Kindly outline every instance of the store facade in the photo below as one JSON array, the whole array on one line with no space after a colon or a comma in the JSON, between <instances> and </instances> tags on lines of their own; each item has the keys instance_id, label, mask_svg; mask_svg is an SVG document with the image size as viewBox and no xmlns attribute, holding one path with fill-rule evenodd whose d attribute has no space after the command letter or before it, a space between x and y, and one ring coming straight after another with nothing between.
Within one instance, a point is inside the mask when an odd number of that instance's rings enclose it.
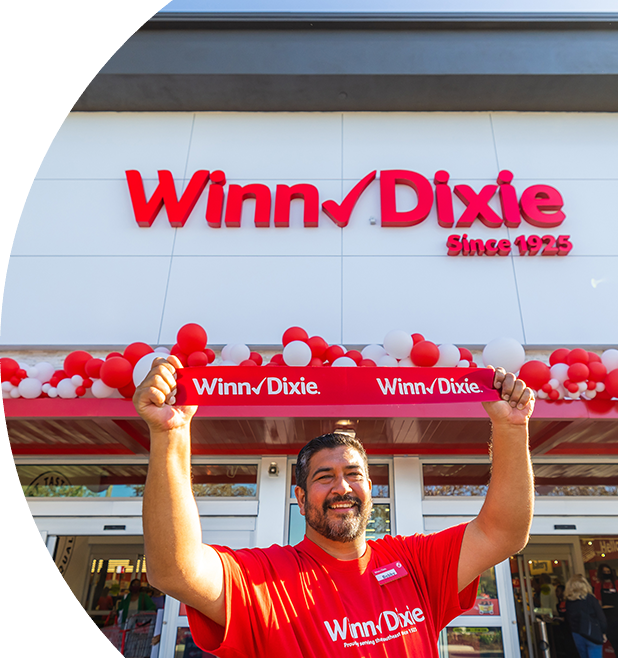
<instances>
[{"instance_id":1,"label":"store facade","mask_svg":"<svg viewBox=\"0 0 618 658\"><path fill-rule=\"evenodd\" d=\"M305 80L313 102L302 95L302 73L257 70L285 66L285 47L307 54L342 40L351 46L362 36L348 25L327 23L316 38L303 22L256 27L246 20L173 22L168 15L134 37L93 82L57 136L33 186L14 243L4 299L2 354L31 367L45 360L60 370L67 354L80 348L101 359L138 341L171 348L182 325L201 323L220 363L223 345L245 344L268 360L281 351L283 331L294 324L350 350L378 343L394 328L419 333L432 342L468 348L480 366L485 345L505 335L525 346L527 359L545 360L559 346L601 353L617 345L618 237L613 207L617 184L618 121L611 112L611 84L603 89L590 72L567 83L589 91L580 106L550 105L531 74L513 81L528 93L527 106L491 104L496 81L486 72L469 96L460 96L434 71L407 73L397 81L367 62L360 81L316 71ZM432 532L473 518L481 506L489 475L489 428L480 403L402 405L376 399L372 403L201 407L194 423L194 485L206 541L238 547L297 542L303 525L292 495L294 455L308 439L337 427L353 430L369 449L375 509L369 534ZM554 617L556 585L575 573L593 574L602 561L618 567L618 403L583 399L538 402L530 433L537 484L537 501L530 545L483 577L475 609L451 623L440 646L445 655L543 656L543 627L552 658L564 655ZM147 583L141 524L141 497L146 470L149 440L128 399L87 395L80 398L5 398L5 413L18 472L36 524L73 592L98 624L104 626L110 611L99 604L105 585L116 599L136 574ZM193 656L184 609L168 597L161 612L160 656ZM443 43L475 43L477 25L454 31L408 24L431 53ZM405 30L365 23L362 34L369 51L388 31L395 50L415 41ZM173 50L179 43L212 48L215 41L221 59L185 59ZM601 24L576 34L594 40L599 59L613 32ZM508 46L522 29L519 23L497 35L484 25L480 39ZM242 42L256 48L255 69L241 76ZM268 40L276 31L275 60L262 59ZM538 29L527 28L527 43L536 42ZM457 83L471 82L476 74L468 70ZM358 67L351 49L341 59ZM365 96L372 81L384 87ZM556 45L566 36L554 29ZM143 64L156 49L159 58Z\"/></svg>"}]
</instances>

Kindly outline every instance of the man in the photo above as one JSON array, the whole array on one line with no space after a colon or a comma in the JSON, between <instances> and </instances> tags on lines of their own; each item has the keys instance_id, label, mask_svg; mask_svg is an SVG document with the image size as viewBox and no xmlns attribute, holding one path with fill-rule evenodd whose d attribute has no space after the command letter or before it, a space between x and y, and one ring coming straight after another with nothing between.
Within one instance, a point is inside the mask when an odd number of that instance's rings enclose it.
<instances>
[{"instance_id":1,"label":"man","mask_svg":"<svg viewBox=\"0 0 618 658\"><path fill-rule=\"evenodd\" d=\"M522 548L527 542L533 507L532 471L528 451L528 422L534 406L534 393L512 374L496 369L494 383L502 399L483 404L492 423L492 480L482 509L476 520L430 536L392 537L366 544L365 531L371 508L371 486L363 446L341 434L322 437L309 443L298 457L296 497L307 524L306 537L298 546L236 551L202 544L200 521L191 488L190 461L190 422L196 407L174 407L175 370L183 366L172 356L154 362L154 367L135 393L134 404L151 431L151 454L143 507L144 534L150 581L161 590L187 604L192 632L198 645L221 656L270 656L290 658L316 656L437 656L437 636L450 620L473 606L479 574Z\"/></svg>"}]
</instances>

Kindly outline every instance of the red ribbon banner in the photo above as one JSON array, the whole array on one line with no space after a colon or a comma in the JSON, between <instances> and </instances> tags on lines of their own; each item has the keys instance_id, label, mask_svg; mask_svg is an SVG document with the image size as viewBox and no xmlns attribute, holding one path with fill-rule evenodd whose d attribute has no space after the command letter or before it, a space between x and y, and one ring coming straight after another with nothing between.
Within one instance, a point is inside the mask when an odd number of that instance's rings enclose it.
<instances>
[{"instance_id":1,"label":"red ribbon banner","mask_svg":"<svg viewBox=\"0 0 618 658\"><path fill-rule=\"evenodd\" d=\"M177 371L177 388L176 403L180 405L256 406L265 405L330 405L396 404L400 405L498 400L500 395L493 387L494 370L475 368L381 368L371 367L349 368L282 367L276 366L250 367L210 366L206 367L183 368Z\"/></svg>"}]
</instances>

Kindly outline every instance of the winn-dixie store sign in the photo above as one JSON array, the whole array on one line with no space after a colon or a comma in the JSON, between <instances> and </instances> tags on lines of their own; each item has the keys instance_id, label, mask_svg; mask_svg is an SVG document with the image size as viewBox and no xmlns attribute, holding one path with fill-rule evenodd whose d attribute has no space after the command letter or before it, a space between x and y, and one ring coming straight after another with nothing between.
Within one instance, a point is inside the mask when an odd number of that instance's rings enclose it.
<instances>
[{"instance_id":1,"label":"winn-dixie store sign","mask_svg":"<svg viewBox=\"0 0 618 658\"><path fill-rule=\"evenodd\" d=\"M471 229L476 220L489 228L525 229L522 220L539 232L518 235L512 242L507 239L475 239L467 233L451 233L446 242L448 256L507 256L513 253L520 255L566 256L572 248L568 235L553 235L544 233L561 225L565 218L562 195L554 187L542 184L529 186L518 195L511 171L501 170L495 184L484 186L478 191L465 184L450 186L447 171L436 171L432 185L426 177L416 172L405 170L382 170L379 175L381 227L413 227L426 220L435 203L438 225L445 229ZM149 228L165 205L171 227L182 228L209 182L205 219L210 228L241 227L242 203L248 199L255 199L255 227L269 227L271 223L272 194L269 187L259 183L244 185L231 184L225 190L226 178L225 172L201 170L194 173L179 200L171 172L164 170L158 172L159 184L148 200L145 194L142 177L139 171L128 170L126 176L136 222L140 227ZM320 206L328 218L341 228L348 226L354 207L363 193L378 176L374 170L359 181L341 202L326 200L321 203L317 187L311 184L277 185L274 196L273 224L278 228L289 227L291 201L302 198L304 204L303 222L306 228L318 227ZM397 210L396 189L397 185L412 188L416 194L416 206L409 210ZM466 208L455 218L454 194ZM489 204L497 194L502 214L497 213Z\"/></svg>"},{"instance_id":2,"label":"winn-dixie store sign","mask_svg":"<svg viewBox=\"0 0 618 658\"><path fill-rule=\"evenodd\" d=\"M493 370L474 368L415 368L405 369L379 368L303 368L210 366L195 368L185 368L178 371L176 404L231 406L242 405L321 405L416 404L438 402L465 402L494 400L499 399L498 392L493 387Z\"/></svg>"}]
</instances>

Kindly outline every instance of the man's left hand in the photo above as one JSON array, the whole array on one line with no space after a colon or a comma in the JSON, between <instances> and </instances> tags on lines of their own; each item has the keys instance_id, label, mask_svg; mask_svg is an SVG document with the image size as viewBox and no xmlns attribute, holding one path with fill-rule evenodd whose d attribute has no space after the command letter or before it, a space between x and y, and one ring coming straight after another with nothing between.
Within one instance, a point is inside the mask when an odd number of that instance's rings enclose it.
<instances>
[{"instance_id":1,"label":"man's left hand","mask_svg":"<svg viewBox=\"0 0 618 658\"><path fill-rule=\"evenodd\" d=\"M533 411L535 400L534 392L528 388L523 380L517 379L515 375L507 372L502 368L496 368L493 385L500 392L501 400L482 403L493 424L526 425Z\"/></svg>"}]
</instances>

